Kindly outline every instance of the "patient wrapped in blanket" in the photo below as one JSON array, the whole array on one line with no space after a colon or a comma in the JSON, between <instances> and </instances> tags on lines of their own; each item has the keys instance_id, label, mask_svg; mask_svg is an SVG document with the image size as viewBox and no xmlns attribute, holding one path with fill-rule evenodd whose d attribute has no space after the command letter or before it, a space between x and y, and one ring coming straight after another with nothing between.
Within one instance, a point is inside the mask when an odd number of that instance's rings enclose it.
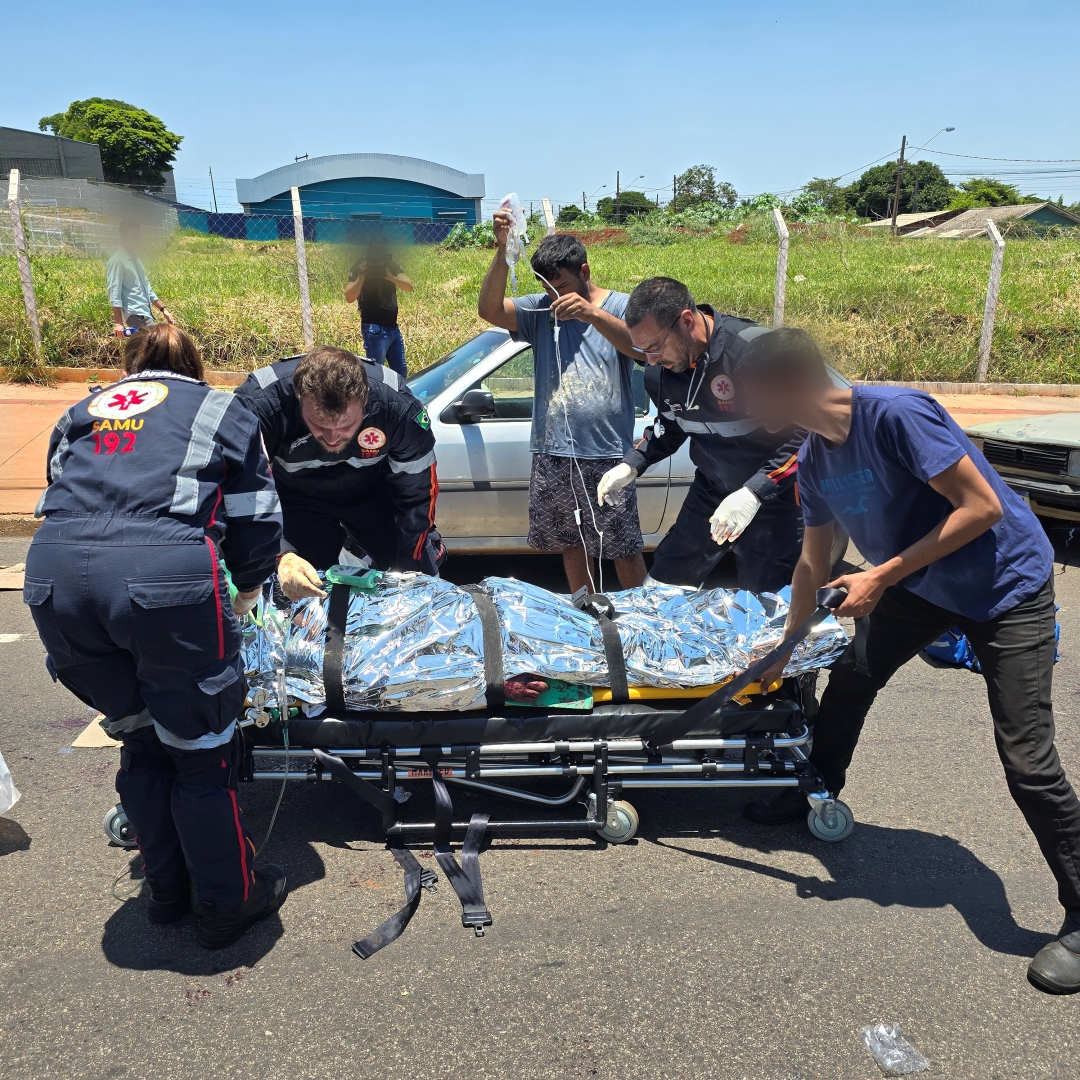
<instances>
[{"instance_id":1,"label":"patient wrapped in blanket","mask_svg":"<svg viewBox=\"0 0 1080 1080\"><path fill-rule=\"evenodd\" d=\"M350 711L463 711L484 708L486 683L480 615L469 591L423 574L382 574L372 590L351 592L341 664L345 701ZM781 640L790 591L757 596L743 591L693 589L655 583L610 594L630 686L687 689L719 683L770 651ZM573 606L568 598L513 579L492 577L480 583L498 613L502 643L502 666L505 676L533 675L565 683L604 687L610 684L600 624L593 616ZM314 714L325 701L323 662L329 601L312 597L281 611L261 602L244 625L244 661L250 685L268 690L271 705L276 703L278 674L284 664L288 693ZM830 665L848 643L840 623L830 617L795 649L784 674L792 675Z\"/></svg>"}]
</instances>

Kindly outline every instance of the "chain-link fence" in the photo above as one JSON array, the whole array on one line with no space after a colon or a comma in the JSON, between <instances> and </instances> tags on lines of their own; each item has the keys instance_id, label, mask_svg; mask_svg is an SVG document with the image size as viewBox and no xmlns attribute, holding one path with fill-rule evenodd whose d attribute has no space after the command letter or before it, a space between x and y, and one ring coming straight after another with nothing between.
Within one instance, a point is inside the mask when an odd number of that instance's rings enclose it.
<instances>
[{"instance_id":1,"label":"chain-link fence","mask_svg":"<svg viewBox=\"0 0 1080 1080\"><path fill-rule=\"evenodd\" d=\"M1068 382L1080 379L1076 358L1080 353L1080 234L1077 230L1027 237L1000 226L1009 250L995 260L989 239L951 240L895 238L847 221L809 223L787 219L787 244L777 230L777 214L748 210L745 219L714 223L661 217L618 227L579 228L596 282L626 292L644 278L659 273L684 280L697 298L764 324L793 323L814 331L844 372L858 378L968 380L987 377L1017 382ZM154 288L197 342L209 367L249 370L318 341L364 352L358 311L344 300L345 287L372 236L383 235L417 290L397 294L409 368L417 371L485 327L477 315L477 296L495 246L490 220L479 224L327 218L281 214L248 215L173 208L154 201L160 224L145 259ZM39 187L20 187L17 210L24 238L27 287L16 251L11 212L0 214L0 362L10 368L46 363L86 367L118 364L121 344L112 335L103 261L117 243L113 216L86 206L44 203ZM518 293L539 290L525 263L518 268ZM27 288L35 294L41 345L31 332ZM303 299L298 231L303 238L307 304ZM530 220L533 247L544 234L545 222Z\"/></svg>"}]
</instances>

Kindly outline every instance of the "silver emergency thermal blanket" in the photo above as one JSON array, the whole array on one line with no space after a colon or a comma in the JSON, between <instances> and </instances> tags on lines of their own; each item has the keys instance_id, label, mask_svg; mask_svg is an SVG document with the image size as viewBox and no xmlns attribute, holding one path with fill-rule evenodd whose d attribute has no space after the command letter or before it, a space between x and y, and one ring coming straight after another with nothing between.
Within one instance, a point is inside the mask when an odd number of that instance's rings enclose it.
<instances>
[{"instance_id":1,"label":"silver emergency thermal blanket","mask_svg":"<svg viewBox=\"0 0 1080 1080\"><path fill-rule=\"evenodd\" d=\"M421 711L463 711L485 707L483 636L479 614L469 592L443 580L419 574L385 574L373 593L355 591L350 595L342 660L342 681L349 710ZM631 687L688 688L711 686L741 671L780 642L788 609L789 589L774 595L651 584L610 594ZM594 617L574 607L567 598L514 579L492 577L480 582L500 616L503 675L536 674L550 679L601 687L609 684L601 627ZM271 704L276 704L276 681L284 658L288 694L314 711L326 701L322 677L328 601L314 598L296 602L289 613L261 604L245 622L244 661L250 684L268 690ZM795 650L784 674L792 675L830 665L849 640L838 622L830 616Z\"/></svg>"}]
</instances>

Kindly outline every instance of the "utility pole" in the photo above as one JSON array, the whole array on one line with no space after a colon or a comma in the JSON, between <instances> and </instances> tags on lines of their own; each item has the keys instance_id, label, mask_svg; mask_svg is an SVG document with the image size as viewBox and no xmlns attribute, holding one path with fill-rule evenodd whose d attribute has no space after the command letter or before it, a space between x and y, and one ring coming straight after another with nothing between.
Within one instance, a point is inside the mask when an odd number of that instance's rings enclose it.
<instances>
[{"instance_id":1,"label":"utility pole","mask_svg":"<svg viewBox=\"0 0 1080 1080\"><path fill-rule=\"evenodd\" d=\"M677 213L677 176L673 175L673 190L672 211Z\"/></svg>"},{"instance_id":2,"label":"utility pole","mask_svg":"<svg viewBox=\"0 0 1080 1080\"><path fill-rule=\"evenodd\" d=\"M212 167L208 167L212 191L212 195L215 215L218 211L218 206L216 198L216 192L212 172Z\"/></svg>"},{"instance_id":3,"label":"utility pole","mask_svg":"<svg viewBox=\"0 0 1080 1080\"><path fill-rule=\"evenodd\" d=\"M891 233L896 236L897 230L897 221L904 161L906 146L906 135L903 136L898 165L891 218Z\"/></svg>"},{"instance_id":4,"label":"utility pole","mask_svg":"<svg viewBox=\"0 0 1080 1080\"><path fill-rule=\"evenodd\" d=\"M615 224L618 225L620 221L620 175L617 170L616 183L615 218Z\"/></svg>"},{"instance_id":5,"label":"utility pole","mask_svg":"<svg viewBox=\"0 0 1080 1080\"><path fill-rule=\"evenodd\" d=\"M582 196L583 194L582 205L582 210L587 213L587 205L586 194L583 190Z\"/></svg>"}]
</instances>

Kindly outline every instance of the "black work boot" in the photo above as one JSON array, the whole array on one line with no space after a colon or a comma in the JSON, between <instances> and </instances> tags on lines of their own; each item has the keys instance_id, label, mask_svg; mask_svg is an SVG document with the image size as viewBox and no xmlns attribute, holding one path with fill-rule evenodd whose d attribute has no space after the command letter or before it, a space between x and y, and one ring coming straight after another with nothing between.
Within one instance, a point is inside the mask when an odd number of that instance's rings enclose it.
<instances>
[{"instance_id":1,"label":"black work boot","mask_svg":"<svg viewBox=\"0 0 1080 1080\"><path fill-rule=\"evenodd\" d=\"M147 882L151 893L148 909L148 918L151 923L162 925L173 923L182 918L190 910L191 886L190 879L185 879L181 884L165 887L148 878Z\"/></svg>"},{"instance_id":2,"label":"black work boot","mask_svg":"<svg viewBox=\"0 0 1080 1080\"><path fill-rule=\"evenodd\" d=\"M757 823L768 825L781 825L806 819L810 809L806 794L793 787L784 788L771 799L748 803L744 808L744 816Z\"/></svg>"},{"instance_id":3,"label":"black work boot","mask_svg":"<svg viewBox=\"0 0 1080 1080\"><path fill-rule=\"evenodd\" d=\"M252 875L252 885L248 900L231 911L219 913L206 908L200 922L197 938L200 945L210 949L224 948L235 942L255 923L277 911L285 899L286 891L286 876L283 869L273 864L268 864L253 870Z\"/></svg>"},{"instance_id":4,"label":"black work boot","mask_svg":"<svg viewBox=\"0 0 1080 1080\"><path fill-rule=\"evenodd\" d=\"M1048 993L1067 994L1080 992L1080 910L1068 911L1057 939L1049 943L1038 952L1029 966L1027 974L1029 980L1035 987Z\"/></svg>"}]
</instances>

